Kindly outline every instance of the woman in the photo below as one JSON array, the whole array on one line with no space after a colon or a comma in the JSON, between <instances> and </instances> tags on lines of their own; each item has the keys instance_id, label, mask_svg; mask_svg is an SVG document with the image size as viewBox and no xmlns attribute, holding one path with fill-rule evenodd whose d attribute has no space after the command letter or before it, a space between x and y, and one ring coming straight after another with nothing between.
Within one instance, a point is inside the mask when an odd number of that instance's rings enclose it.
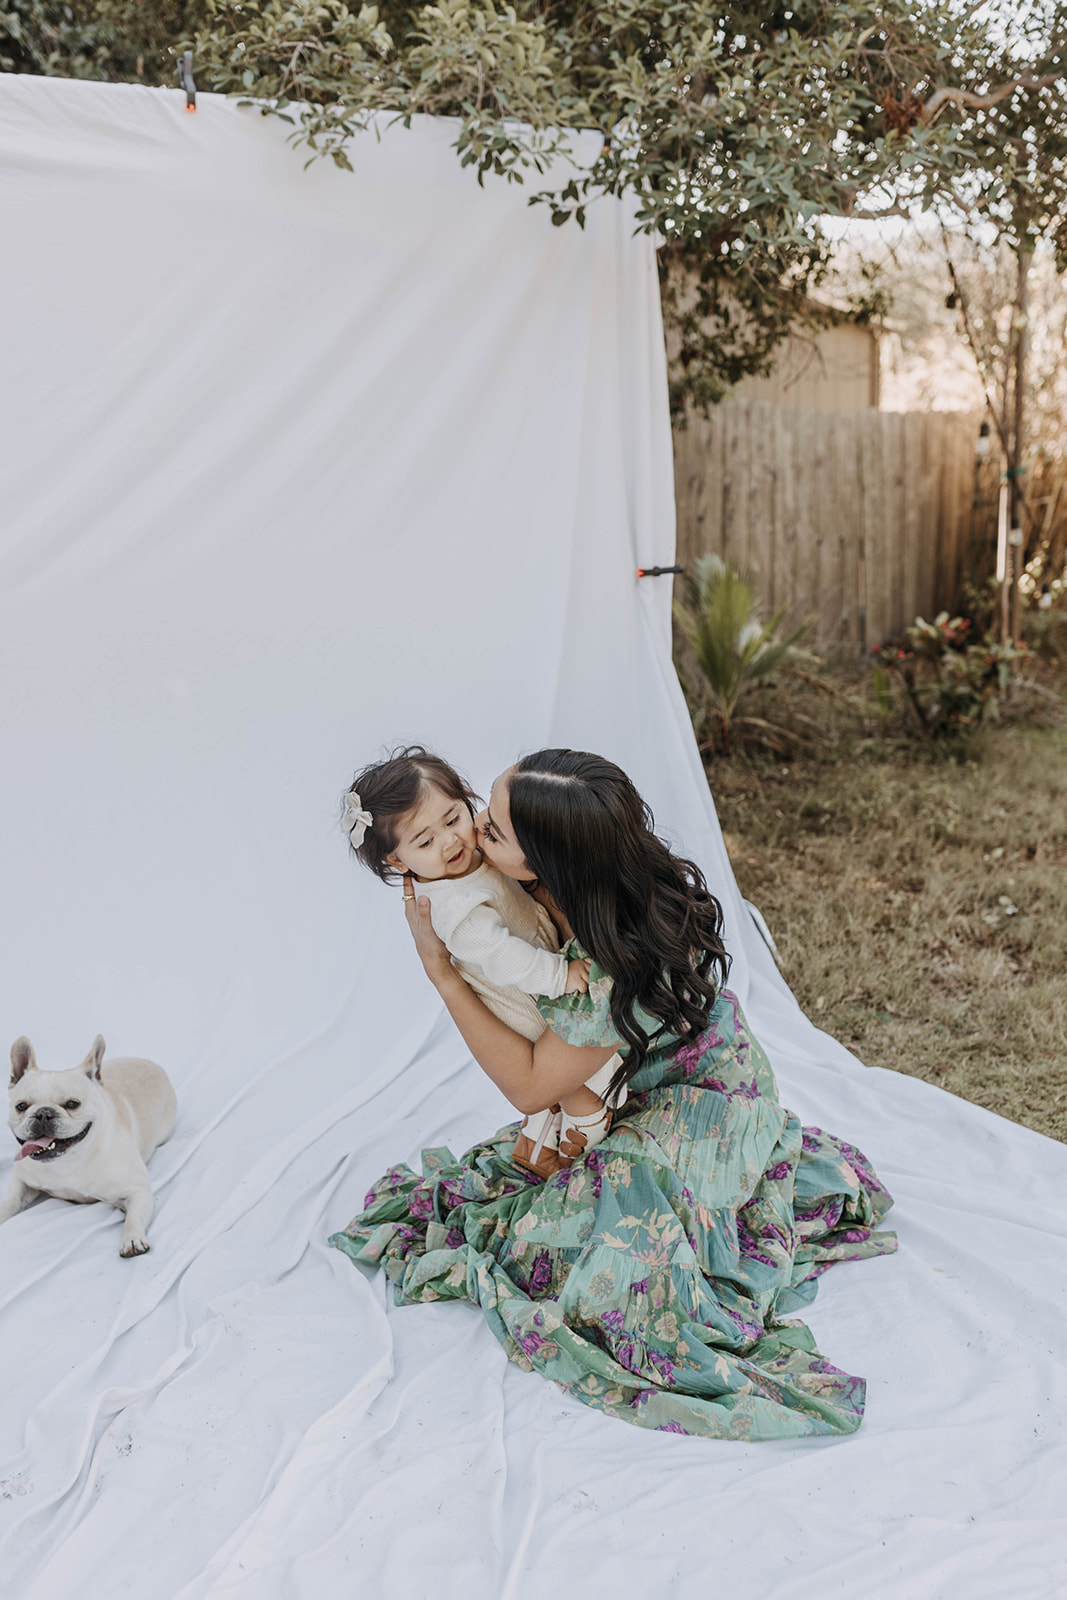
<instances>
[{"instance_id":1,"label":"woman","mask_svg":"<svg viewBox=\"0 0 1067 1600\"><path fill-rule=\"evenodd\" d=\"M481 847L493 865L534 892L555 919L568 957L592 959L588 994L538 1001L549 1028L533 1046L494 1017L460 978L412 890L405 908L423 964L478 1063L520 1112L539 1112L585 1081L619 1050L630 1095L608 1138L568 1169L543 1182L511 1159L520 1129L512 1124L456 1161L425 1157L422 1179L403 1166L391 1170L367 1196L367 1210L331 1241L363 1264L383 1264L400 1303L462 1297L477 1303L512 1361L539 1371L588 1404L644 1427L713 1437L751 1440L852 1432L862 1418L864 1384L823 1360L804 1324L781 1318L814 1296L816 1276L836 1261L891 1252L896 1237L871 1231L893 1202L859 1152L817 1129L805 1129L780 1106L770 1065L727 989L720 909L695 866L672 855L652 831L650 813L623 772L602 757L548 749L524 758L499 778L477 823Z\"/></svg>"}]
</instances>

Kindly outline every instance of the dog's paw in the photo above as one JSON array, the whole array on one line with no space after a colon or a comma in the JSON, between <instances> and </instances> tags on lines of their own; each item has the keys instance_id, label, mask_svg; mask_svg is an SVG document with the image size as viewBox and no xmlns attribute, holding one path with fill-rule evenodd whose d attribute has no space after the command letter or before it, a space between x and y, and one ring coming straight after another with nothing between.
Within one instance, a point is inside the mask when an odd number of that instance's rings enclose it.
<instances>
[{"instance_id":1,"label":"dog's paw","mask_svg":"<svg viewBox=\"0 0 1067 1600\"><path fill-rule=\"evenodd\" d=\"M148 1252L150 1248L148 1241L142 1237L135 1237L123 1242L120 1248L120 1255L124 1258L131 1258Z\"/></svg>"}]
</instances>

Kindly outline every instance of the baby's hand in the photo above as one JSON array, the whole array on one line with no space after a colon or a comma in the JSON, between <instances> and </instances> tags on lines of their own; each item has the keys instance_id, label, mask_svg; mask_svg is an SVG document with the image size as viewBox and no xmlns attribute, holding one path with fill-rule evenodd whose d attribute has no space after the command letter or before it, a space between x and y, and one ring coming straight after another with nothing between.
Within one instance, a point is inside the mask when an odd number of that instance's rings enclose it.
<instances>
[{"instance_id":1,"label":"baby's hand","mask_svg":"<svg viewBox=\"0 0 1067 1600\"><path fill-rule=\"evenodd\" d=\"M590 964L588 959L571 960L568 964L568 974L565 992L569 994L575 993L581 994L588 993Z\"/></svg>"}]
</instances>

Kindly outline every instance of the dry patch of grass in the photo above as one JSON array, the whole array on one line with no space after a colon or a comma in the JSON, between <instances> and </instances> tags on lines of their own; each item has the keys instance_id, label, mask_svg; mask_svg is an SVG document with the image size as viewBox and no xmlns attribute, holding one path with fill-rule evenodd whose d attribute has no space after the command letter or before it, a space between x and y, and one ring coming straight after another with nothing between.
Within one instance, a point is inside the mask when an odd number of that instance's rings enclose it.
<instances>
[{"instance_id":1,"label":"dry patch of grass","mask_svg":"<svg viewBox=\"0 0 1067 1600\"><path fill-rule=\"evenodd\" d=\"M1047 1135L1067 1141L1067 728L997 725L984 734L978 759L960 762L901 754L887 760L871 751L764 766L718 761L708 776L743 895L760 907L777 942L785 975L805 1010L868 1064L914 1074Z\"/></svg>"}]
</instances>

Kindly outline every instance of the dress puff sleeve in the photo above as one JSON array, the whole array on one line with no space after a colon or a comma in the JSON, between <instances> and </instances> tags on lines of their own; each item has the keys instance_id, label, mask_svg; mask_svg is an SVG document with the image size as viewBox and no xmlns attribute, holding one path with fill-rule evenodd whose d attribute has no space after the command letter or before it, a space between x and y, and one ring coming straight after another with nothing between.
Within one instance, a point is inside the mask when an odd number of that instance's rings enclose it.
<instances>
[{"instance_id":1,"label":"dress puff sleeve","mask_svg":"<svg viewBox=\"0 0 1067 1600\"><path fill-rule=\"evenodd\" d=\"M536 1003L547 1026L564 1042L577 1046L600 1046L618 1048L624 1057L628 1049L614 1029L610 1012L613 981L595 962L591 962L589 988L586 994L571 993L552 998L537 996ZM572 939L563 946L561 953L567 960L589 959L576 939Z\"/></svg>"}]
</instances>

